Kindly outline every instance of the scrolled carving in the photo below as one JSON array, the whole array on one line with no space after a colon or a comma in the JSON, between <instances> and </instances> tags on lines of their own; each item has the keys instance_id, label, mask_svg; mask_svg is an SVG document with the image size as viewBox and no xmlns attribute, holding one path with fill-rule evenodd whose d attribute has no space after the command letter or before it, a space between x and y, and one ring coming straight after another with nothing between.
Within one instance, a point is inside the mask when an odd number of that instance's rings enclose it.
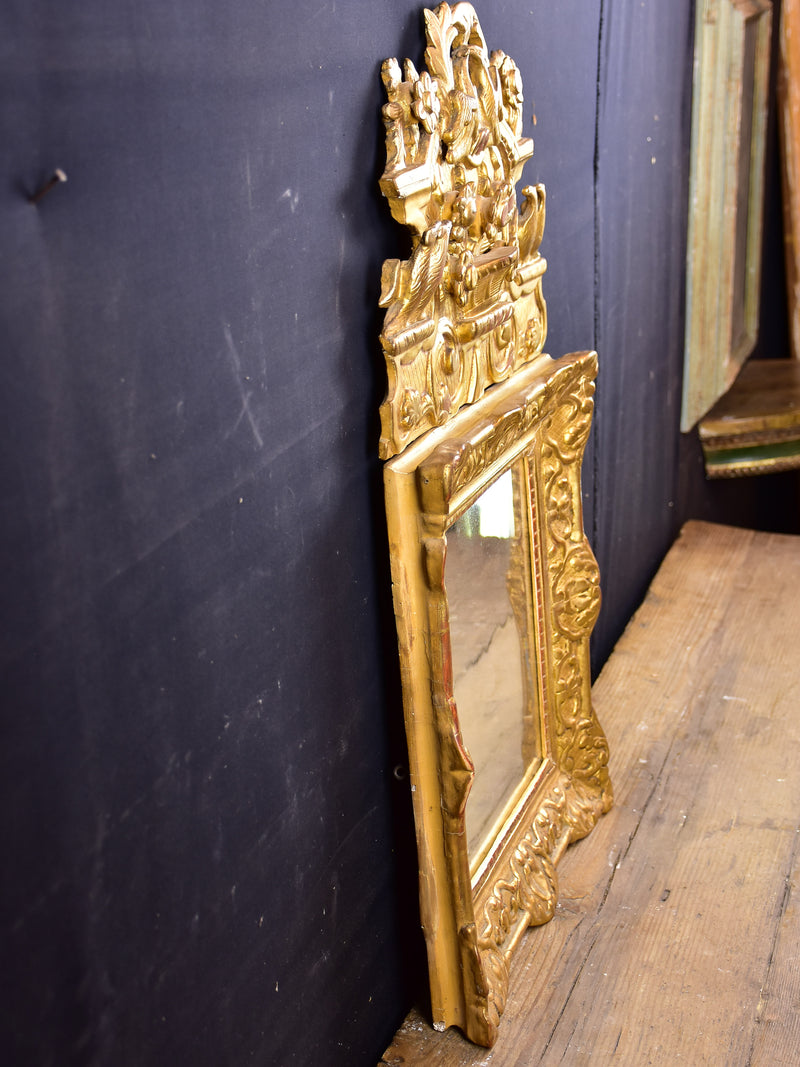
<instances>
[{"instance_id":1,"label":"scrolled carving","mask_svg":"<svg viewBox=\"0 0 800 1067\"><path fill-rule=\"evenodd\" d=\"M608 746L593 711L588 690L588 641L601 607L599 567L583 530L579 471L584 447L589 435L593 405L594 383L586 380L563 379L556 398L558 406L548 421L541 453L548 531L547 551L554 627L552 648L555 690L554 708L559 766L570 778L566 818L570 828L570 840L576 840L588 833L601 813L610 807L612 794L607 768Z\"/></svg>"},{"instance_id":2,"label":"scrolled carving","mask_svg":"<svg viewBox=\"0 0 800 1067\"><path fill-rule=\"evenodd\" d=\"M582 712L583 682L583 665L577 651L571 643L563 642L554 649L555 701L559 711L559 722L564 731L574 730L580 720Z\"/></svg>"},{"instance_id":3,"label":"scrolled carving","mask_svg":"<svg viewBox=\"0 0 800 1067\"><path fill-rule=\"evenodd\" d=\"M413 63L384 62L381 75L388 99L382 111L386 134L386 166L380 183L395 218L412 231L413 250L408 261L389 260L384 266L380 305L387 309L381 340L389 371L389 392L382 408L381 456L388 459L430 428L443 423L466 404L476 401L490 384L505 380L518 366L541 353L546 336L546 308L540 285L546 264L539 254L545 215L544 186L525 187L522 210L518 209L516 185L533 150L533 141L522 136L522 82L514 61L502 51L489 53L473 6L463 2L426 12L426 70L418 72ZM437 325L448 324L451 360L462 372L456 375L443 370L435 340Z\"/></svg>"},{"instance_id":4,"label":"scrolled carving","mask_svg":"<svg viewBox=\"0 0 800 1067\"><path fill-rule=\"evenodd\" d=\"M477 910L480 917L478 926L479 944L483 952L501 951L509 936L522 921L526 925L542 925L553 917L557 900L558 887L556 870L552 855L558 836L562 831L566 805L565 791L558 787L537 812L532 826L522 837L508 860L497 867L491 884L478 902Z\"/></svg>"},{"instance_id":5,"label":"scrolled carving","mask_svg":"<svg viewBox=\"0 0 800 1067\"><path fill-rule=\"evenodd\" d=\"M566 636L575 640L589 636L598 617L601 602L599 569L588 542L584 538L570 548L565 557L554 582L553 607L557 628Z\"/></svg>"}]
</instances>

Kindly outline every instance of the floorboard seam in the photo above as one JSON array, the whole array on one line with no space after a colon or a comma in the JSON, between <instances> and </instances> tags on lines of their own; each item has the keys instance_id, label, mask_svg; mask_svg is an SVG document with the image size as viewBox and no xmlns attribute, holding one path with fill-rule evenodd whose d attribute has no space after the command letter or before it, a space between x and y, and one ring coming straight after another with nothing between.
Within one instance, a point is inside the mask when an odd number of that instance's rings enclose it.
<instances>
[{"instance_id":1,"label":"floorboard seam","mask_svg":"<svg viewBox=\"0 0 800 1067\"><path fill-rule=\"evenodd\" d=\"M599 936L599 931L595 936L579 967L552 1028L539 1057L539 1062L542 1062L549 1049L555 1034L566 1010L573 992L590 957Z\"/></svg>"},{"instance_id":2,"label":"floorboard seam","mask_svg":"<svg viewBox=\"0 0 800 1067\"><path fill-rule=\"evenodd\" d=\"M763 980L760 987L760 994L754 1020L752 1040L745 1067L752 1067L755 1048L759 1034L759 1028L762 1023L762 1014L765 1002L765 989L767 998L771 995L768 988L771 974L781 932L783 920L791 897L791 883L798 847L798 838L800 834L800 827L796 827L794 833L794 837L787 870L784 875L784 886L776 920L774 932Z\"/></svg>"}]
</instances>

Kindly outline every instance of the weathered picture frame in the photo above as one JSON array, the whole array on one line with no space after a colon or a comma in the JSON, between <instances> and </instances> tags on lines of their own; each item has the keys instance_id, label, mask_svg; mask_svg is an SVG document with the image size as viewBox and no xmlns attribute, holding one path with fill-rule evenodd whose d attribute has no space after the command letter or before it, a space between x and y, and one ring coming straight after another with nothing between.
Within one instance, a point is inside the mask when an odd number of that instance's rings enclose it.
<instances>
[{"instance_id":1,"label":"weathered picture frame","mask_svg":"<svg viewBox=\"0 0 800 1067\"><path fill-rule=\"evenodd\" d=\"M782 0L780 17L779 58L777 77L777 107L780 144L785 255L791 356L795 361L800 360L800 0Z\"/></svg>"},{"instance_id":2,"label":"weathered picture frame","mask_svg":"<svg viewBox=\"0 0 800 1067\"><path fill-rule=\"evenodd\" d=\"M756 343L758 327L764 188L764 173L771 29L771 5L769 0L698 0L696 8L687 261L686 322L681 430L688 432L730 386Z\"/></svg>"},{"instance_id":3,"label":"weathered picture frame","mask_svg":"<svg viewBox=\"0 0 800 1067\"><path fill-rule=\"evenodd\" d=\"M517 67L503 51L489 53L473 6L460 3L425 12L427 71L389 59L383 65L387 162L380 184L395 218L412 232L412 255L384 263L381 302L387 311L381 338L389 379L381 419L389 544L419 861L421 918L427 943L433 1022L438 1030L457 1024L475 1043L492 1046L506 999L510 957L524 930L553 916L557 897L556 863L568 843L584 836L612 802L606 741L592 709L588 642L600 605L599 571L583 530L580 467L591 424L597 356L585 351L555 361L543 353L548 320L541 282L547 266L539 251L545 220L545 187L526 187L518 207L516 187L534 144L522 135L522 89ZM456 547L471 536L467 519L504 482L511 485L507 541L497 584L505 604L505 637L517 632L514 650L500 663L520 672L518 698L506 708L517 766L472 835L476 797L493 753L476 772L473 726L465 727L465 691L455 686L456 615L454 598ZM492 682L477 705L477 719L506 698Z\"/></svg>"}]
</instances>

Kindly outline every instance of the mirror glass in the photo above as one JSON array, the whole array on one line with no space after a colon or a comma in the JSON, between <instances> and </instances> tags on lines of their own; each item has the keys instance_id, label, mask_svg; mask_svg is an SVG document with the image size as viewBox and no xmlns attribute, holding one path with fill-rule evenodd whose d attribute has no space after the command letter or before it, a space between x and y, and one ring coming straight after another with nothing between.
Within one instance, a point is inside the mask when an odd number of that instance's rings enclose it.
<instances>
[{"instance_id":1,"label":"mirror glass","mask_svg":"<svg viewBox=\"0 0 800 1067\"><path fill-rule=\"evenodd\" d=\"M447 531L446 584L448 598L453 672L453 689L464 742L475 765L475 776L466 806L466 825L469 856L474 860L484 844L493 836L492 828L538 756L538 742L530 736L532 719L527 713L523 649L519 635L527 632L524 594L514 597L514 589L524 590L525 568L518 511L514 504L514 482L511 468L489 487Z\"/></svg>"}]
</instances>

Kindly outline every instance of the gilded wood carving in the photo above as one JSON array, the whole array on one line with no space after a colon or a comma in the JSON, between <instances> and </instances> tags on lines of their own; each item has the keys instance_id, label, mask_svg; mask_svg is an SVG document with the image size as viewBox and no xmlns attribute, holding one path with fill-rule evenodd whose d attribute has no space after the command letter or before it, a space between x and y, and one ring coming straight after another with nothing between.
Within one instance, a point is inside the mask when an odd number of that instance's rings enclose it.
<instances>
[{"instance_id":1,"label":"gilded wood carving","mask_svg":"<svg viewBox=\"0 0 800 1067\"><path fill-rule=\"evenodd\" d=\"M606 742L591 705L588 641L600 607L599 571L583 529L580 470L592 416L597 356L588 351L553 360L542 352L547 330L542 278L546 266L538 251L544 223L544 188L526 188L518 210L516 184L534 146L521 135L521 84L515 64L501 51L489 54L473 7L461 3L426 12L426 72L389 60L384 65L387 166L380 184L396 219L411 228L413 247L408 261L390 260L384 267L382 304L388 310L381 338L390 380L382 418L387 516L410 767L419 853L421 914L428 950L434 1027L460 1026L473 1041L491 1046L506 1001L511 953L526 928L552 918L557 898L556 862L567 844L587 834L612 801ZM477 807L480 781L503 769L495 753L503 750L522 771L504 784L488 814ZM505 675L520 676L515 705L504 709ZM511 486L506 505L498 504L504 484ZM486 623L502 600L500 622ZM494 587L480 575L503 574Z\"/></svg>"},{"instance_id":2,"label":"gilded wood carving","mask_svg":"<svg viewBox=\"0 0 800 1067\"><path fill-rule=\"evenodd\" d=\"M468 3L425 11L427 37L426 70L419 74L408 60L402 70L394 58L383 63L382 76L388 100L383 109L388 160L380 184L396 220L410 228L414 248L409 261L388 260L383 267L381 305L387 310L381 339L389 377L389 394L382 408L381 457L387 459L430 428L440 424L543 350L547 315L540 282L546 265L538 251L544 225L545 197L543 185L523 189L524 207L518 211L516 185L533 150L532 140L522 137L522 89L517 65L501 51L489 55L476 14Z\"/></svg>"}]
</instances>

